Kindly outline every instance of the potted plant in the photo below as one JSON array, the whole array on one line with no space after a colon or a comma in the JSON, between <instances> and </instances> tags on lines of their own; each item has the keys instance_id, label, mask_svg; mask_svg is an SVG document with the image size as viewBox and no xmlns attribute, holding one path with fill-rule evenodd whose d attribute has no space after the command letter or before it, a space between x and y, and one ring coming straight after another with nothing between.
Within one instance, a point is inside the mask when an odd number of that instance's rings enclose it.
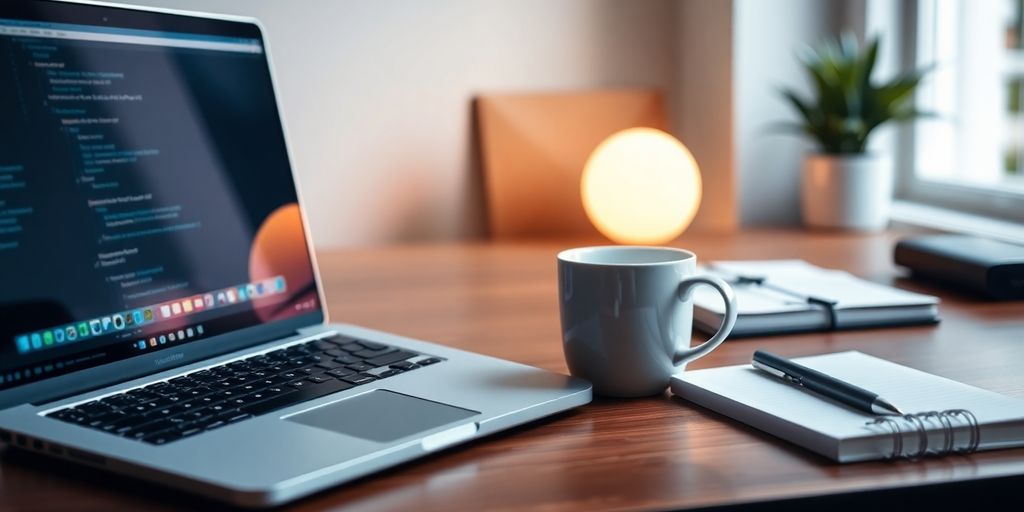
<instances>
[{"instance_id":1,"label":"potted plant","mask_svg":"<svg viewBox=\"0 0 1024 512\"><path fill-rule=\"evenodd\" d=\"M802 177L802 213L805 224L812 227L864 230L882 230L888 223L893 184L893 165L891 155L867 152L868 138L878 126L891 121L907 121L923 115L913 106L912 94L927 70L918 70L899 76L885 83L877 84L871 81L880 43L876 37L860 47L852 34L843 34L839 41L828 40L817 49L808 48L798 56L812 83L814 98L803 98L791 89L782 90L783 95L799 114L801 120L795 127L816 141L819 151L805 156Z\"/></svg>"}]
</instances>

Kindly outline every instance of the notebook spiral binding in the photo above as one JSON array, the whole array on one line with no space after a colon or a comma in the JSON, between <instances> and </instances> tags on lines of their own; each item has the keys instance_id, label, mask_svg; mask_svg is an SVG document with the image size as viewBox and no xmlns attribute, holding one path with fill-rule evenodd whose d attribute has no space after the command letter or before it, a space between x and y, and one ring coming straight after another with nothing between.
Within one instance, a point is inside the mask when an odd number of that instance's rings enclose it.
<instances>
[{"instance_id":1,"label":"notebook spiral binding","mask_svg":"<svg viewBox=\"0 0 1024 512\"><path fill-rule=\"evenodd\" d=\"M866 423L867 426L882 425L892 433L892 451L887 457L887 461L900 458L914 460L929 456L941 456L953 453L962 454L972 453L978 449L980 442L980 430L978 421L972 412L962 409L950 409L952 410L923 412L901 416L882 417ZM929 423L941 425L943 441L942 447L929 446ZM916 436L917 444L915 449L904 454L904 435ZM957 430L966 430L968 436L967 443L957 446ZM907 425L911 425L912 429L903 429Z\"/></svg>"}]
</instances>

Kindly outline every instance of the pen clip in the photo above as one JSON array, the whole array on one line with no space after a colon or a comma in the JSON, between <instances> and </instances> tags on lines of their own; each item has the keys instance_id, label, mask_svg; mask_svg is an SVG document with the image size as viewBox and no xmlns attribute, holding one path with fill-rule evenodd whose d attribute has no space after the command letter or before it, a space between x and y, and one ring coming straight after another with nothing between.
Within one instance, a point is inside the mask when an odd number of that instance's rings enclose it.
<instances>
[{"instance_id":1,"label":"pen clip","mask_svg":"<svg viewBox=\"0 0 1024 512\"><path fill-rule=\"evenodd\" d=\"M758 369L777 377L791 384L798 386L803 387L803 383L801 378L792 376L784 371L756 360L752 360L751 365Z\"/></svg>"}]
</instances>

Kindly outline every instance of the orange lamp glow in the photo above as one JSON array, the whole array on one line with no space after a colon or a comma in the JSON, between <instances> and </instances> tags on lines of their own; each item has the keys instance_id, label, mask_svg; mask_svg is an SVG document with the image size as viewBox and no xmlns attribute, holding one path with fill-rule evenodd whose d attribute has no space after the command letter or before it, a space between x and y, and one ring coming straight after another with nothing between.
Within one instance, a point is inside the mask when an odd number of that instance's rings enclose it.
<instances>
[{"instance_id":1,"label":"orange lamp glow","mask_svg":"<svg viewBox=\"0 0 1024 512\"><path fill-rule=\"evenodd\" d=\"M613 134L597 146L589 158L582 173L581 190L583 205L588 218L601 233L616 243L648 245L662 244L677 238L691 223L700 205L702 193L702 182L698 166L689 150L678 140L668 133L652 128L631 128Z\"/></svg>"}]
</instances>

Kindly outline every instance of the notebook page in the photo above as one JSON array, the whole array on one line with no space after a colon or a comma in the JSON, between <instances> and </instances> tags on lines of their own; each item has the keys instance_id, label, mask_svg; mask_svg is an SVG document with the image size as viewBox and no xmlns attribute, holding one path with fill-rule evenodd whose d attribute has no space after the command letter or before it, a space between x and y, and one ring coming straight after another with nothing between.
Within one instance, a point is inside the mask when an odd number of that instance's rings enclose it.
<instances>
[{"instance_id":1,"label":"notebook page","mask_svg":"<svg viewBox=\"0 0 1024 512\"><path fill-rule=\"evenodd\" d=\"M916 370L858 352L853 351L793 359L799 363L876 392L907 412L917 412L963 408L973 412L981 425L995 422L1024 420L1024 400L1016 399ZM745 365L685 372L677 377L686 382L774 416L787 420L836 439L847 439L872 435L873 431L863 426L875 417L807 392Z\"/></svg>"}]
</instances>

